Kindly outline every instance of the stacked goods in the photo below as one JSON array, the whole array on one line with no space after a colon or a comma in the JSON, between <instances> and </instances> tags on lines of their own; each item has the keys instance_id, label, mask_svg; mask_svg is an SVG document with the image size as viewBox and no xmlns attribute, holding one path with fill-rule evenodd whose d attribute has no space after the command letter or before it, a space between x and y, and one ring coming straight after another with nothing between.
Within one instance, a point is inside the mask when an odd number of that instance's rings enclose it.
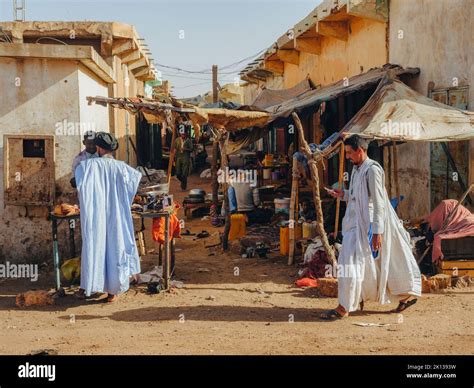
<instances>
[{"instance_id":1,"label":"stacked goods","mask_svg":"<svg viewBox=\"0 0 474 388\"><path fill-rule=\"evenodd\" d=\"M332 297L336 298L338 295L338 283L337 279L333 278L319 278L317 281L319 291L322 296L328 297Z\"/></svg>"},{"instance_id":2,"label":"stacked goods","mask_svg":"<svg viewBox=\"0 0 474 388\"><path fill-rule=\"evenodd\" d=\"M435 292L439 290L445 289L452 286L451 285L452 280L451 276L443 274L438 274L429 278L422 274L422 292L425 293Z\"/></svg>"},{"instance_id":3,"label":"stacked goods","mask_svg":"<svg viewBox=\"0 0 474 388\"><path fill-rule=\"evenodd\" d=\"M473 287L474 285L474 277L471 277L467 275L465 275L465 276L453 278L452 281L452 287L456 288L460 288Z\"/></svg>"},{"instance_id":4,"label":"stacked goods","mask_svg":"<svg viewBox=\"0 0 474 388\"><path fill-rule=\"evenodd\" d=\"M429 279L424 275L422 275L422 293L429 293L431 292L431 288Z\"/></svg>"},{"instance_id":5,"label":"stacked goods","mask_svg":"<svg viewBox=\"0 0 474 388\"><path fill-rule=\"evenodd\" d=\"M16 295L16 305L21 308L35 305L38 306L50 305L54 304L54 299L52 294L46 291L30 291Z\"/></svg>"},{"instance_id":6,"label":"stacked goods","mask_svg":"<svg viewBox=\"0 0 474 388\"><path fill-rule=\"evenodd\" d=\"M54 214L57 216L69 216L76 215L80 213L80 208L76 205L71 205L63 203L63 204L56 205L54 208Z\"/></svg>"},{"instance_id":7,"label":"stacked goods","mask_svg":"<svg viewBox=\"0 0 474 388\"><path fill-rule=\"evenodd\" d=\"M267 167L269 167L273 165L274 161L274 155L272 154L266 154L265 156L262 164Z\"/></svg>"}]
</instances>

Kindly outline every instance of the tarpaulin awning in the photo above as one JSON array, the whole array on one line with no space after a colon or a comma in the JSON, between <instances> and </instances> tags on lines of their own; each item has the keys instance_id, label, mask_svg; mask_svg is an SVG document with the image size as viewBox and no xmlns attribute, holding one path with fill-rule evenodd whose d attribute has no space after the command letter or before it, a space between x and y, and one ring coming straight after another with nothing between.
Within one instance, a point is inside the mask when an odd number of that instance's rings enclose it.
<instances>
[{"instance_id":1,"label":"tarpaulin awning","mask_svg":"<svg viewBox=\"0 0 474 388\"><path fill-rule=\"evenodd\" d=\"M382 67L371 69L365 73L357 75L318 89L310 90L300 95L276 105L265 108L265 111L271 115L270 121L273 121L280 117L289 117L294 111L298 112L306 108L317 105L324 101L328 101L343 95L350 94L367 88L373 85L377 85L386 75L389 71L395 77L406 75L416 75L420 72L418 68L409 68L405 69L397 65L387 64Z\"/></svg>"},{"instance_id":2,"label":"tarpaulin awning","mask_svg":"<svg viewBox=\"0 0 474 388\"><path fill-rule=\"evenodd\" d=\"M305 80L299 83L292 88L284 89L263 89L257 96L251 106L253 109L257 109L264 110L269 107L284 103L286 101L301 95L313 89L310 81L307 77Z\"/></svg>"},{"instance_id":3,"label":"tarpaulin awning","mask_svg":"<svg viewBox=\"0 0 474 388\"><path fill-rule=\"evenodd\" d=\"M90 104L94 102L100 104L109 104L114 107L125 109L133 114L142 112L149 123L168 123L170 120L169 113L184 114L195 124L202 125L207 123L212 125L217 128L221 127L230 132L249 127L262 127L266 125L270 116L267 112L236 110L215 108L207 109L192 106L188 106L174 102L174 104L162 103L158 101L136 98L116 98L98 97L86 97Z\"/></svg>"},{"instance_id":4,"label":"tarpaulin awning","mask_svg":"<svg viewBox=\"0 0 474 388\"><path fill-rule=\"evenodd\" d=\"M213 108L205 109L184 104L178 101L169 104L147 99L127 98L88 97L89 103L96 102L128 110L132 113L142 112L149 123L164 123L170 111L179 114L185 114L195 123L200 125L208 123L217 127L220 126L231 132L250 127L263 127L280 117L289 117L293 111L300 111L308 107L317 105L323 101L327 101L342 95L346 95L379 83L389 71L395 76L407 74L418 74L420 69L405 69L397 65L388 64L380 68L375 68L363 73L327 86L322 88L305 90L312 87L308 79L293 88L281 91L269 90L263 91L264 95L257 99L257 103L263 106L286 97L296 95L279 103L267 107L263 109L256 106L242 107L238 110Z\"/></svg>"},{"instance_id":5,"label":"tarpaulin awning","mask_svg":"<svg viewBox=\"0 0 474 388\"><path fill-rule=\"evenodd\" d=\"M440 103L417 92L398 80L386 77L381 82L376 90L364 106L345 126L341 132L351 134L358 134L363 137L374 139L381 139L397 141L457 141L474 139L474 113L462 110Z\"/></svg>"}]
</instances>

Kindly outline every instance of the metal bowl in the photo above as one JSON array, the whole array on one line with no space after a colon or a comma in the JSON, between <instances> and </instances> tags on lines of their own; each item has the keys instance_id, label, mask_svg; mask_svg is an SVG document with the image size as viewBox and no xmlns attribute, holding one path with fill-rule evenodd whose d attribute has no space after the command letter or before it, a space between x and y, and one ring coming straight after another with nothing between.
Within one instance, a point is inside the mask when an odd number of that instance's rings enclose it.
<instances>
[{"instance_id":1,"label":"metal bowl","mask_svg":"<svg viewBox=\"0 0 474 388\"><path fill-rule=\"evenodd\" d=\"M189 198L202 199L204 200L205 198L205 196L200 194L189 194L188 198L189 196Z\"/></svg>"},{"instance_id":2,"label":"metal bowl","mask_svg":"<svg viewBox=\"0 0 474 388\"><path fill-rule=\"evenodd\" d=\"M189 191L189 195L192 196L199 196L204 197L206 193L203 189L192 189Z\"/></svg>"}]
</instances>

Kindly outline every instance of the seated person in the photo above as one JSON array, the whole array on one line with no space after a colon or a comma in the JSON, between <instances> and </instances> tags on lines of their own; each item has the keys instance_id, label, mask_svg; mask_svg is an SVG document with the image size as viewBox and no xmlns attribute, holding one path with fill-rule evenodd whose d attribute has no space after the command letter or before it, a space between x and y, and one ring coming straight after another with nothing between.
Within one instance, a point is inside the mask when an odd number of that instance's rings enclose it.
<instances>
[{"instance_id":1,"label":"seated person","mask_svg":"<svg viewBox=\"0 0 474 388\"><path fill-rule=\"evenodd\" d=\"M255 186L248 182L235 182L229 184L235 193L236 209L238 213L246 214L249 220L249 224L256 223L268 223L272 216L272 211L269 209L259 208L260 203L259 191Z\"/></svg>"},{"instance_id":2,"label":"seated person","mask_svg":"<svg viewBox=\"0 0 474 388\"><path fill-rule=\"evenodd\" d=\"M295 151L292 155L296 160L298 163L298 169L300 176L300 184L304 186L305 186L308 180L311 180L311 176L310 172L307 158L305 154L299 151ZM317 148L317 144L311 143L309 145L311 152L315 152Z\"/></svg>"},{"instance_id":3,"label":"seated person","mask_svg":"<svg viewBox=\"0 0 474 388\"><path fill-rule=\"evenodd\" d=\"M300 219L302 219L306 222L311 222L316 220L316 215L315 210L311 203L309 199L305 198L303 198L300 203L300 208L299 215Z\"/></svg>"},{"instance_id":4,"label":"seated person","mask_svg":"<svg viewBox=\"0 0 474 388\"><path fill-rule=\"evenodd\" d=\"M234 191L235 198L238 212L247 212L254 211L260 204L259 192L257 188L253 187L251 183L245 182L233 182L229 185Z\"/></svg>"},{"instance_id":5,"label":"seated person","mask_svg":"<svg viewBox=\"0 0 474 388\"><path fill-rule=\"evenodd\" d=\"M237 202L234 188L231 186L229 186L228 189L229 207L230 213L235 213L237 210ZM224 210L224 207L221 208Z\"/></svg>"}]
</instances>

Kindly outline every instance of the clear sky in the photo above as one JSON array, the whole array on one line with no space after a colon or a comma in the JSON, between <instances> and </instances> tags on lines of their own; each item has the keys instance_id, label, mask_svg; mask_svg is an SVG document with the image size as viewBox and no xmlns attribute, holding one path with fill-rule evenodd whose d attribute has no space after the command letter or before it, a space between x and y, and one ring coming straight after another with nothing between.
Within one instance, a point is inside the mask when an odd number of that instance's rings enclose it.
<instances>
[{"instance_id":1,"label":"clear sky","mask_svg":"<svg viewBox=\"0 0 474 388\"><path fill-rule=\"evenodd\" d=\"M26 21L116 21L134 25L141 37L145 39L152 53L157 69L161 71L163 79L169 79L174 87L173 92L178 97L189 97L209 91L211 87L211 74L190 74L160 67L159 64L195 71L209 70L213 64L223 67L251 56L270 46L282 34L305 16L320 3L320 0L138 0L61 0L26 0ZM13 0L0 0L0 20L8 21L13 19ZM249 60L239 65L222 71L230 74L220 74L219 81L221 85L234 81L238 72Z\"/></svg>"}]
</instances>

